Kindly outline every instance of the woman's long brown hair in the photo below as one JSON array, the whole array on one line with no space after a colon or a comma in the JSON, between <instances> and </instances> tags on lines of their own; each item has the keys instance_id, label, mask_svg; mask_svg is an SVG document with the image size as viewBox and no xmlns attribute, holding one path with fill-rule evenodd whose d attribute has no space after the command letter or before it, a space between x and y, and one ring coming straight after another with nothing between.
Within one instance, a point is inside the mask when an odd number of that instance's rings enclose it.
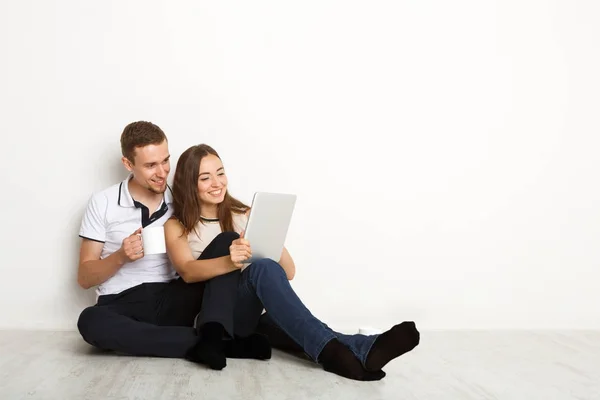
<instances>
[{"instance_id":1,"label":"woman's long brown hair","mask_svg":"<svg viewBox=\"0 0 600 400\"><path fill-rule=\"evenodd\" d=\"M178 160L174 176L173 187L173 216L180 221L184 228L184 234L187 235L195 229L197 223L201 221L202 208L198 191L199 168L201 160L208 155L213 155L221 159L217 152L211 147L205 144L200 144L189 148L182 154ZM250 208L240 201L230 196L229 191L227 191L223 202L219 204L217 213L222 232L230 232L234 231L233 222L233 213L243 214Z\"/></svg>"}]
</instances>

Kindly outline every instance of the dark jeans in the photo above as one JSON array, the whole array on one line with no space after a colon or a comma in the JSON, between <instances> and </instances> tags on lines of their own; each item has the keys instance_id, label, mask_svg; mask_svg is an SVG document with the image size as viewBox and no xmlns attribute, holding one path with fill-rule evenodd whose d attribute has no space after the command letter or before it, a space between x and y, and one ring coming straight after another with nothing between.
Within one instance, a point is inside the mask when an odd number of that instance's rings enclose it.
<instances>
[{"instance_id":1,"label":"dark jeans","mask_svg":"<svg viewBox=\"0 0 600 400\"><path fill-rule=\"evenodd\" d=\"M148 283L137 286L115 295L100 296L97 305L85 309L80 316L78 323L79 330L85 341L102 349L119 351L126 354L166 357L184 357L186 351L196 344L198 338L193 325L195 316L199 313L199 324L211 321L221 322L230 334L245 336L256 330L267 334L273 347L292 352L302 351L316 362L324 346L334 337L352 350L359 360L364 364L377 335L346 335L334 331L311 314L293 290L282 267L274 261L265 258L254 263L241 272L237 271L217 277L205 282L188 284L179 279L166 283ZM231 242L239 236L234 233L223 233L212 242L202 254L201 258L213 258L228 254ZM266 314L259 316L264 307Z\"/></svg>"},{"instance_id":2,"label":"dark jeans","mask_svg":"<svg viewBox=\"0 0 600 400\"><path fill-rule=\"evenodd\" d=\"M209 292L219 290L219 294L210 294L211 304L217 304L216 307L203 308L203 321L218 320L230 331L240 336L248 336L256 330L261 312L266 308L268 316L261 319L264 324L271 319L280 330L270 331L274 334L280 334L283 338L269 337L273 345L290 338L312 359L316 362L325 345L331 340L335 338L348 347L364 365L377 335L346 335L334 331L315 317L304 305L292 288L282 267L275 260L263 259L255 262L241 272L235 272L218 277L215 284L209 281L205 295L205 301ZM228 251L230 243L240 236L235 233L223 233L208 246L213 245L220 250L209 249L211 254L220 254L226 245ZM239 285L237 291L233 289L235 284ZM212 311L205 313L205 308Z\"/></svg>"},{"instance_id":3,"label":"dark jeans","mask_svg":"<svg viewBox=\"0 0 600 400\"><path fill-rule=\"evenodd\" d=\"M277 263L269 259L264 259L253 263L242 272L237 302L236 315L247 313L252 316L257 310L267 309L268 316L263 316L262 321L272 320L276 326L302 348L307 355L316 362L321 351L330 340L337 338L341 343L345 344L364 365L369 351L378 335L367 336L362 334L346 335L334 331L315 317L304 305L292 288L282 267ZM279 337L272 341L277 342L286 339ZM264 328L259 327L259 331Z\"/></svg>"},{"instance_id":4,"label":"dark jeans","mask_svg":"<svg viewBox=\"0 0 600 400\"><path fill-rule=\"evenodd\" d=\"M254 332L257 326L262 308L253 314L246 313L236 320L236 302L240 277L239 270L203 282L187 284L181 278L165 283L147 283L136 286L117 294L100 296L96 305L83 310L78 321L78 328L84 340L90 344L99 348L138 356L183 357L186 353L198 340L194 322L199 326L210 321L220 322L230 335L246 336ZM199 258L209 259L228 255L231 242L240 236L234 233L223 233L210 243Z\"/></svg>"}]
</instances>

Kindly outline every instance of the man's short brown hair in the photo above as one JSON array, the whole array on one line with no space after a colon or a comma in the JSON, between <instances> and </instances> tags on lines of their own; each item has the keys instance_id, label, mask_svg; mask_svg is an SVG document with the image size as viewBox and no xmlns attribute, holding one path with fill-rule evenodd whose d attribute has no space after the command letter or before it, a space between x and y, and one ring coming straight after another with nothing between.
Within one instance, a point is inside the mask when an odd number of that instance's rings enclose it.
<instances>
[{"instance_id":1,"label":"man's short brown hair","mask_svg":"<svg viewBox=\"0 0 600 400\"><path fill-rule=\"evenodd\" d=\"M139 121L128 124L124 129L120 138L122 154L134 165L135 149L138 147L142 147L150 145L158 145L167 139L163 131L156 125L150 122L144 121Z\"/></svg>"}]
</instances>

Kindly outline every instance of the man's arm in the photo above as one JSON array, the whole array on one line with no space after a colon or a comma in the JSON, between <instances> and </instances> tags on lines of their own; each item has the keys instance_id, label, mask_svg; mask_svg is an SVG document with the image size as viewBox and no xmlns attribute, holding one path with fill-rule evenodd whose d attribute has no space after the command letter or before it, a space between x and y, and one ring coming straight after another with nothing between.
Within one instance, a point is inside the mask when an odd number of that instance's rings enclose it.
<instances>
[{"instance_id":1,"label":"man's arm","mask_svg":"<svg viewBox=\"0 0 600 400\"><path fill-rule=\"evenodd\" d=\"M82 239L80 250L78 273L78 283L82 288L87 289L102 284L115 274L125 262L120 250L103 259L100 259L101 252L104 244L102 243L87 239Z\"/></svg>"},{"instance_id":2,"label":"man's arm","mask_svg":"<svg viewBox=\"0 0 600 400\"><path fill-rule=\"evenodd\" d=\"M93 240L83 239L81 244L79 265L78 272L78 282L80 286L86 289L102 284L114 275L125 263L136 261L144 256L142 244L139 234L142 232L140 227L136 232L124 239L121 248L114 253L103 259L100 259L102 249L104 244Z\"/></svg>"}]
</instances>

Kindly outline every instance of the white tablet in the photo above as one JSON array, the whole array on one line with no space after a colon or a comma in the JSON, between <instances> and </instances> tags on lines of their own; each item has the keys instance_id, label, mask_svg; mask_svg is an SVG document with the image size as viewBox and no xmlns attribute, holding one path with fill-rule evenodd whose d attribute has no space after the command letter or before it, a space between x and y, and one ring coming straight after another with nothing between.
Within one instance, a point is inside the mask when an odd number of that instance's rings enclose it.
<instances>
[{"instance_id":1,"label":"white tablet","mask_svg":"<svg viewBox=\"0 0 600 400\"><path fill-rule=\"evenodd\" d=\"M297 195L276 193L257 192L254 196L245 231L245 238L249 241L252 251L252 257L244 262L248 264L260 259L268 258L277 262L280 260L289 226L295 205Z\"/></svg>"}]
</instances>

